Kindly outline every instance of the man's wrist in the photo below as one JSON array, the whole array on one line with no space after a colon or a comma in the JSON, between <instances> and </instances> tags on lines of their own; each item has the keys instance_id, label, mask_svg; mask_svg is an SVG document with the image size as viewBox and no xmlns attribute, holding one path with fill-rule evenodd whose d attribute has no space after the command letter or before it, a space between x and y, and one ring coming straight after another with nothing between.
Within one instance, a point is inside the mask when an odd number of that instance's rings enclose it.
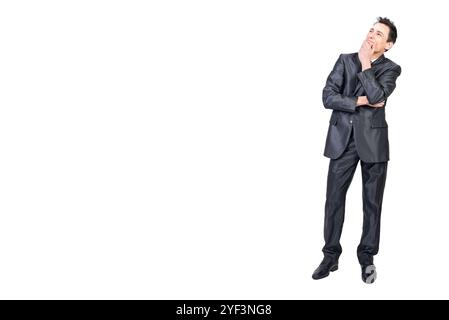
<instances>
[{"instance_id":1,"label":"man's wrist","mask_svg":"<svg viewBox=\"0 0 449 320\"><path fill-rule=\"evenodd\" d=\"M363 61L362 64L362 71L364 71L371 68L371 62L369 61Z\"/></svg>"}]
</instances>

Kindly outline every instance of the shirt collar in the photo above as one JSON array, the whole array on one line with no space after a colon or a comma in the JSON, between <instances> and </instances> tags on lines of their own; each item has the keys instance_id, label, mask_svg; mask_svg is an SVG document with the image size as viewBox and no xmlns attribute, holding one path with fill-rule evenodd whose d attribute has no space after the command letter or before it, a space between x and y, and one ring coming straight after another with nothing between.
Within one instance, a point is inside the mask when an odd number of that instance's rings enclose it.
<instances>
[{"instance_id":1,"label":"shirt collar","mask_svg":"<svg viewBox=\"0 0 449 320\"><path fill-rule=\"evenodd\" d=\"M376 59L372 61L371 60L372 65L378 64L380 62L385 58L384 54L383 54Z\"/></svg>"}]
</instances>

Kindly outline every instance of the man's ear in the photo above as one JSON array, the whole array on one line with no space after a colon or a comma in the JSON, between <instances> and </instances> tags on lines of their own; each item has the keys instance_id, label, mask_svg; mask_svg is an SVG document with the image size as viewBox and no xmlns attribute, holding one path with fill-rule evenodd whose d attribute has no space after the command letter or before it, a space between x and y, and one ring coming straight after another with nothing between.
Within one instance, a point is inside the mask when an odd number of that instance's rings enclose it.
<instances>
[{"instance_id":1,"label":"man's ear","mask_svg":"<svg viewBox=\"0 0 449 320\"><path fill-rule=\"evenodd\" d=\"M386 51L390 50L393 45L393 42L387 42L385 49L385 51Z\"/></svg>"}]
</instances>

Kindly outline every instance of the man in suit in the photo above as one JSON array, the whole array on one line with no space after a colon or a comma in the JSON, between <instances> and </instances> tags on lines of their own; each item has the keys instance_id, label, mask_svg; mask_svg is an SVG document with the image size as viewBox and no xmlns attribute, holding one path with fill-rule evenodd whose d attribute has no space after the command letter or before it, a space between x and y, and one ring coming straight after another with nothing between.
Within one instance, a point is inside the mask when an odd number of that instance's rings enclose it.
<instances>
[{"instance_id":1,"label":"man in suit","mask_svg":"<svg viewBox=\"0 0 449 320\"><path fill-rule=\"evenodd\" d=\"M330 272L338 270L338 259L342 252L340 240L344 219L346 194L360 159L361 165L363 189L363 229L360 243L357 248L357 256L361 266L362 280L367 283L373 283L377 275L372 257L378 253L379 245L381 208L389 158L388 126L385 117L385 109L388 98L396 87L396 80L401 72L401 67L384 56L384 52L392 48L397 39L397 30L393 22L386 18L379 17L368 33L359 51L351 54L341 54L327 79L323 92L323 104L326 109L332 109L324 153L330 160L328 173L325 209L324 234L325 244L322 250L324 254L323 260L312 275L312 279L320 279L328 276Z\"/></svg>"}]
</instances>

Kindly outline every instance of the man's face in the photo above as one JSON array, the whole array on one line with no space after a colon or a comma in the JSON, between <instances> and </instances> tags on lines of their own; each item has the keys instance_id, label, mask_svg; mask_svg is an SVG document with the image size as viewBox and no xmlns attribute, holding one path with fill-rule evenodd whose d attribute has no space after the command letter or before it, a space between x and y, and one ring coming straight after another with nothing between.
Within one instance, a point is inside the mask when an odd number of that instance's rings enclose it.
<instances>
[{"instance_id":1,"label":"man's face","mask_svg":"<svg viewBox=\"0 0 449 320\"><path fill-rule=\"evenodd\" d=\"M380 23L376 23L369 31L366 38L367 41L373 44L374 48L374 53L380 53L378 52L384 53L385 49L389 49L393 46L393 42L387 42L389 33L389 28L387 25Z\"/></svg>"}]
</instances>

